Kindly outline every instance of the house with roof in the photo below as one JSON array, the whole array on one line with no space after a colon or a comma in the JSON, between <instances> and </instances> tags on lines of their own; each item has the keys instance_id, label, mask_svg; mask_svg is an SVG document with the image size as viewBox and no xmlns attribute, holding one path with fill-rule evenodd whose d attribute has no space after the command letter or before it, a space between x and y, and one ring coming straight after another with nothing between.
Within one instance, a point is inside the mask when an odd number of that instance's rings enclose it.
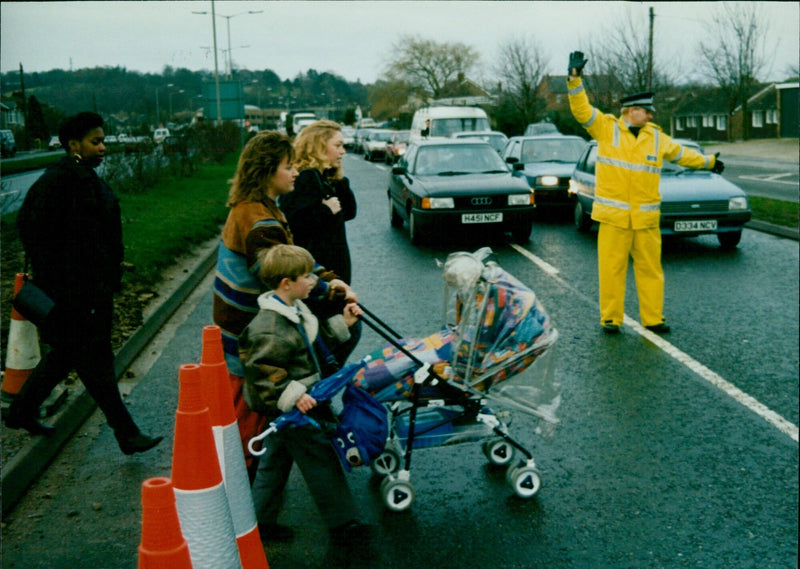
<instances>
[{"instance_id":1,"label":"house with roof","mask_svg":"<svg viewBox=\"0 0 800 569\"><path fill-rule=\"evenodd\" d=\"M605 74L583 75L583 82L592 104L604 112L613 113L619 108L619 100L624 96L622 83L614 76ZM546 102L545 113L557 113L561 111L569 111L569 106L566 75L545 75L537 87L537 95Z\"/></svg>"},{"instance_id":2,"label":"house with roof","mask_svg":"<svg viewBox=\"0 0 800 569\"><path fill-rule=\"evenodd\" d=\"M0 102L0 127L4 129L20 128L25 126L25 118L24 114L14 101L9 99Z\"/></svg>"},{"instance_id":3,"label":"house with roof","mask_svg":"<svg viewBox=\"0 0 800 569\"><path fill-rule=\"evenodd\" d=\"M758 138L798 137L798 82L760 85L758 90L748 98L746 112L741 104L730 113L726 96L718 87L705 87L688 91L678 103L673 113L670 124L671 136L706 141L730 141Z\"/></svg>"}]
</instances>

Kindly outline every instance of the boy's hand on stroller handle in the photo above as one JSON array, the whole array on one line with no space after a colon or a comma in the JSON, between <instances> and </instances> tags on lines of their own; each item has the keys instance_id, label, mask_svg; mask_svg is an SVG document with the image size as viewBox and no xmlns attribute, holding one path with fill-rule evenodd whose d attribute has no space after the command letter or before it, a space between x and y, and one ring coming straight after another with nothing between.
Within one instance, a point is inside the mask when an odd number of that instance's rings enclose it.
<instances>
[{"instance_id":1,"label":"boy's hand on stroller handle","mask_svg":"<svg viewBox=\"0 0 800 569\"><path fill-rule=\"evenodd\" d=\"M312 397L305 392L298 400L296 404L296 408L302 413L306 413L312 409L317 405L317 401Z\"/></svg>"},{"instance_id":2,"label":"boy's hand on stroller handle","mask_svg":"<svg viewBox=\"0 0 800 569\"><path fill-rule=\"evenodd\" d=\"M351 302L346 305L343 310L343 315L345 322L348 326L352 326L358 319L363 313L363 311L357 303Z\"/></svg>"}]
</instances>

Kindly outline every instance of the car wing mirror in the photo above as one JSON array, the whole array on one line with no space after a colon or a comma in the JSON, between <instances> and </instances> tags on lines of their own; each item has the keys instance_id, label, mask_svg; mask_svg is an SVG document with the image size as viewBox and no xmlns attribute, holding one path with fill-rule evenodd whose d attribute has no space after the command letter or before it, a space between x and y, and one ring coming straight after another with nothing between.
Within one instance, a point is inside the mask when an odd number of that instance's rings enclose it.
<instances>
[{"instance_id":1,"label":"car wing mirror","mask_svg":"<svg viewBox=\"0 0 800 569\"><path fill-rule=\"evenodd\" d=\"M522 163L516 162L516 158L515 160L512 164L513 171L520 171L524 170L524 164Z\"/></svg>"},{"instance_id":2,"label":"car wing mirror","mask_svg":"<svg viewBox=\"0 0 800 569\"><path fill-rule=\"evenodd\" d=\"M406 173L406 168L402 166L394 166L391 171L393 175L405 175Z\"/></svg>"}]
</instances>

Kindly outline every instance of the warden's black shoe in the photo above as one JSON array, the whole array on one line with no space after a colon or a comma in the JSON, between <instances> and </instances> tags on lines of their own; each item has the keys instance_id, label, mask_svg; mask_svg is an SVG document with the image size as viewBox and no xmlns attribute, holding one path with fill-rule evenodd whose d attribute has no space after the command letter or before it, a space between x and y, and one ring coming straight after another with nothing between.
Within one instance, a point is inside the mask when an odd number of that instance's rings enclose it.
<instances>
[{"instance_id":1,"label":"warden's black shoe","mask_svg":"<svg viewBox=\"0 0 800 569\"><path fill-rule=\"evenodd\" d=\"M13 416L9 416L4 421L5 426L12 429L25 429L32 435L52 436L56 431L55 427L44 424L33 418L19 419Z\"/></svg>"},{"instance_id":2,"label":"warden's black shoe","mask_svg":"<svg viewBox=\"0 0 800 569\"><path fill-rule=\"evenodd\" d=\"M602 325L603 333L612 335L620 333L620 326L616 324L611 323L607 323Z\"/></svg>"},{"instance_id":3,"label":"warden's black shoe","mask_svg":"<svg viewBox=\"0 0 800 569\"><path fill-rule=\"evenodd\" d=\"M665 334L670 333L670 327L663 322L655 325L645 326L646 329L652 332L659 334Z\"/></svg>"},{"instance_id":4,"label":"warden's black shoe","mask_svg":"<svg viewBox=\"0 0 800 569\"><path fill-rule=\"evenodd\" d=\"M123 453L127 455L146 451L158 445L163 440L163 436L151 437L140 433L135 436L127 438L118 438L119 446Z\"/></svg>"}]
</instances>

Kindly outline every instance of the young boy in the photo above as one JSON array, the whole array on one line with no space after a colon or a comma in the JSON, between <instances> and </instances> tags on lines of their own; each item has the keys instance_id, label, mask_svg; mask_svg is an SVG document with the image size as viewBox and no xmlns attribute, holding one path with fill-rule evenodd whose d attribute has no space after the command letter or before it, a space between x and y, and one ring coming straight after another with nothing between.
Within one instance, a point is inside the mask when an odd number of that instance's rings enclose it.
<instances>
[{"instance_id":1,"label":"young boy","mask_svg":"<svg viewBox=\"0 0 800 569\"><path fill-rule=\"evenodd\" d=\"M323 376L321 364L328 352L320 345L318 321L301 300L307 298L316 283L316 276L312 274L314 260L309 252L298 246L278 244L260 254L259 277L271 291L263 294L258 299L260 311L239 337L239 347L245 375L244 398L250 408L266 416L268 421L295 407L305 414L318 404L306 391ZM260 457L252 491L261 536L263 541L288 541L294 536L292 529L277 523L283 494L292 465L296 461L333 539L340 540L364 527L356 521L356 508L341 465L330 441L322 431L310 426L284 428L270 436L265 454ZM325 340L332 343L346 341L349 337L347 328L356 322L361 311L356 303L346 305L339 320L342 326L331 326L339 331L336 338Z\"/></svg>"}]
</instances>

